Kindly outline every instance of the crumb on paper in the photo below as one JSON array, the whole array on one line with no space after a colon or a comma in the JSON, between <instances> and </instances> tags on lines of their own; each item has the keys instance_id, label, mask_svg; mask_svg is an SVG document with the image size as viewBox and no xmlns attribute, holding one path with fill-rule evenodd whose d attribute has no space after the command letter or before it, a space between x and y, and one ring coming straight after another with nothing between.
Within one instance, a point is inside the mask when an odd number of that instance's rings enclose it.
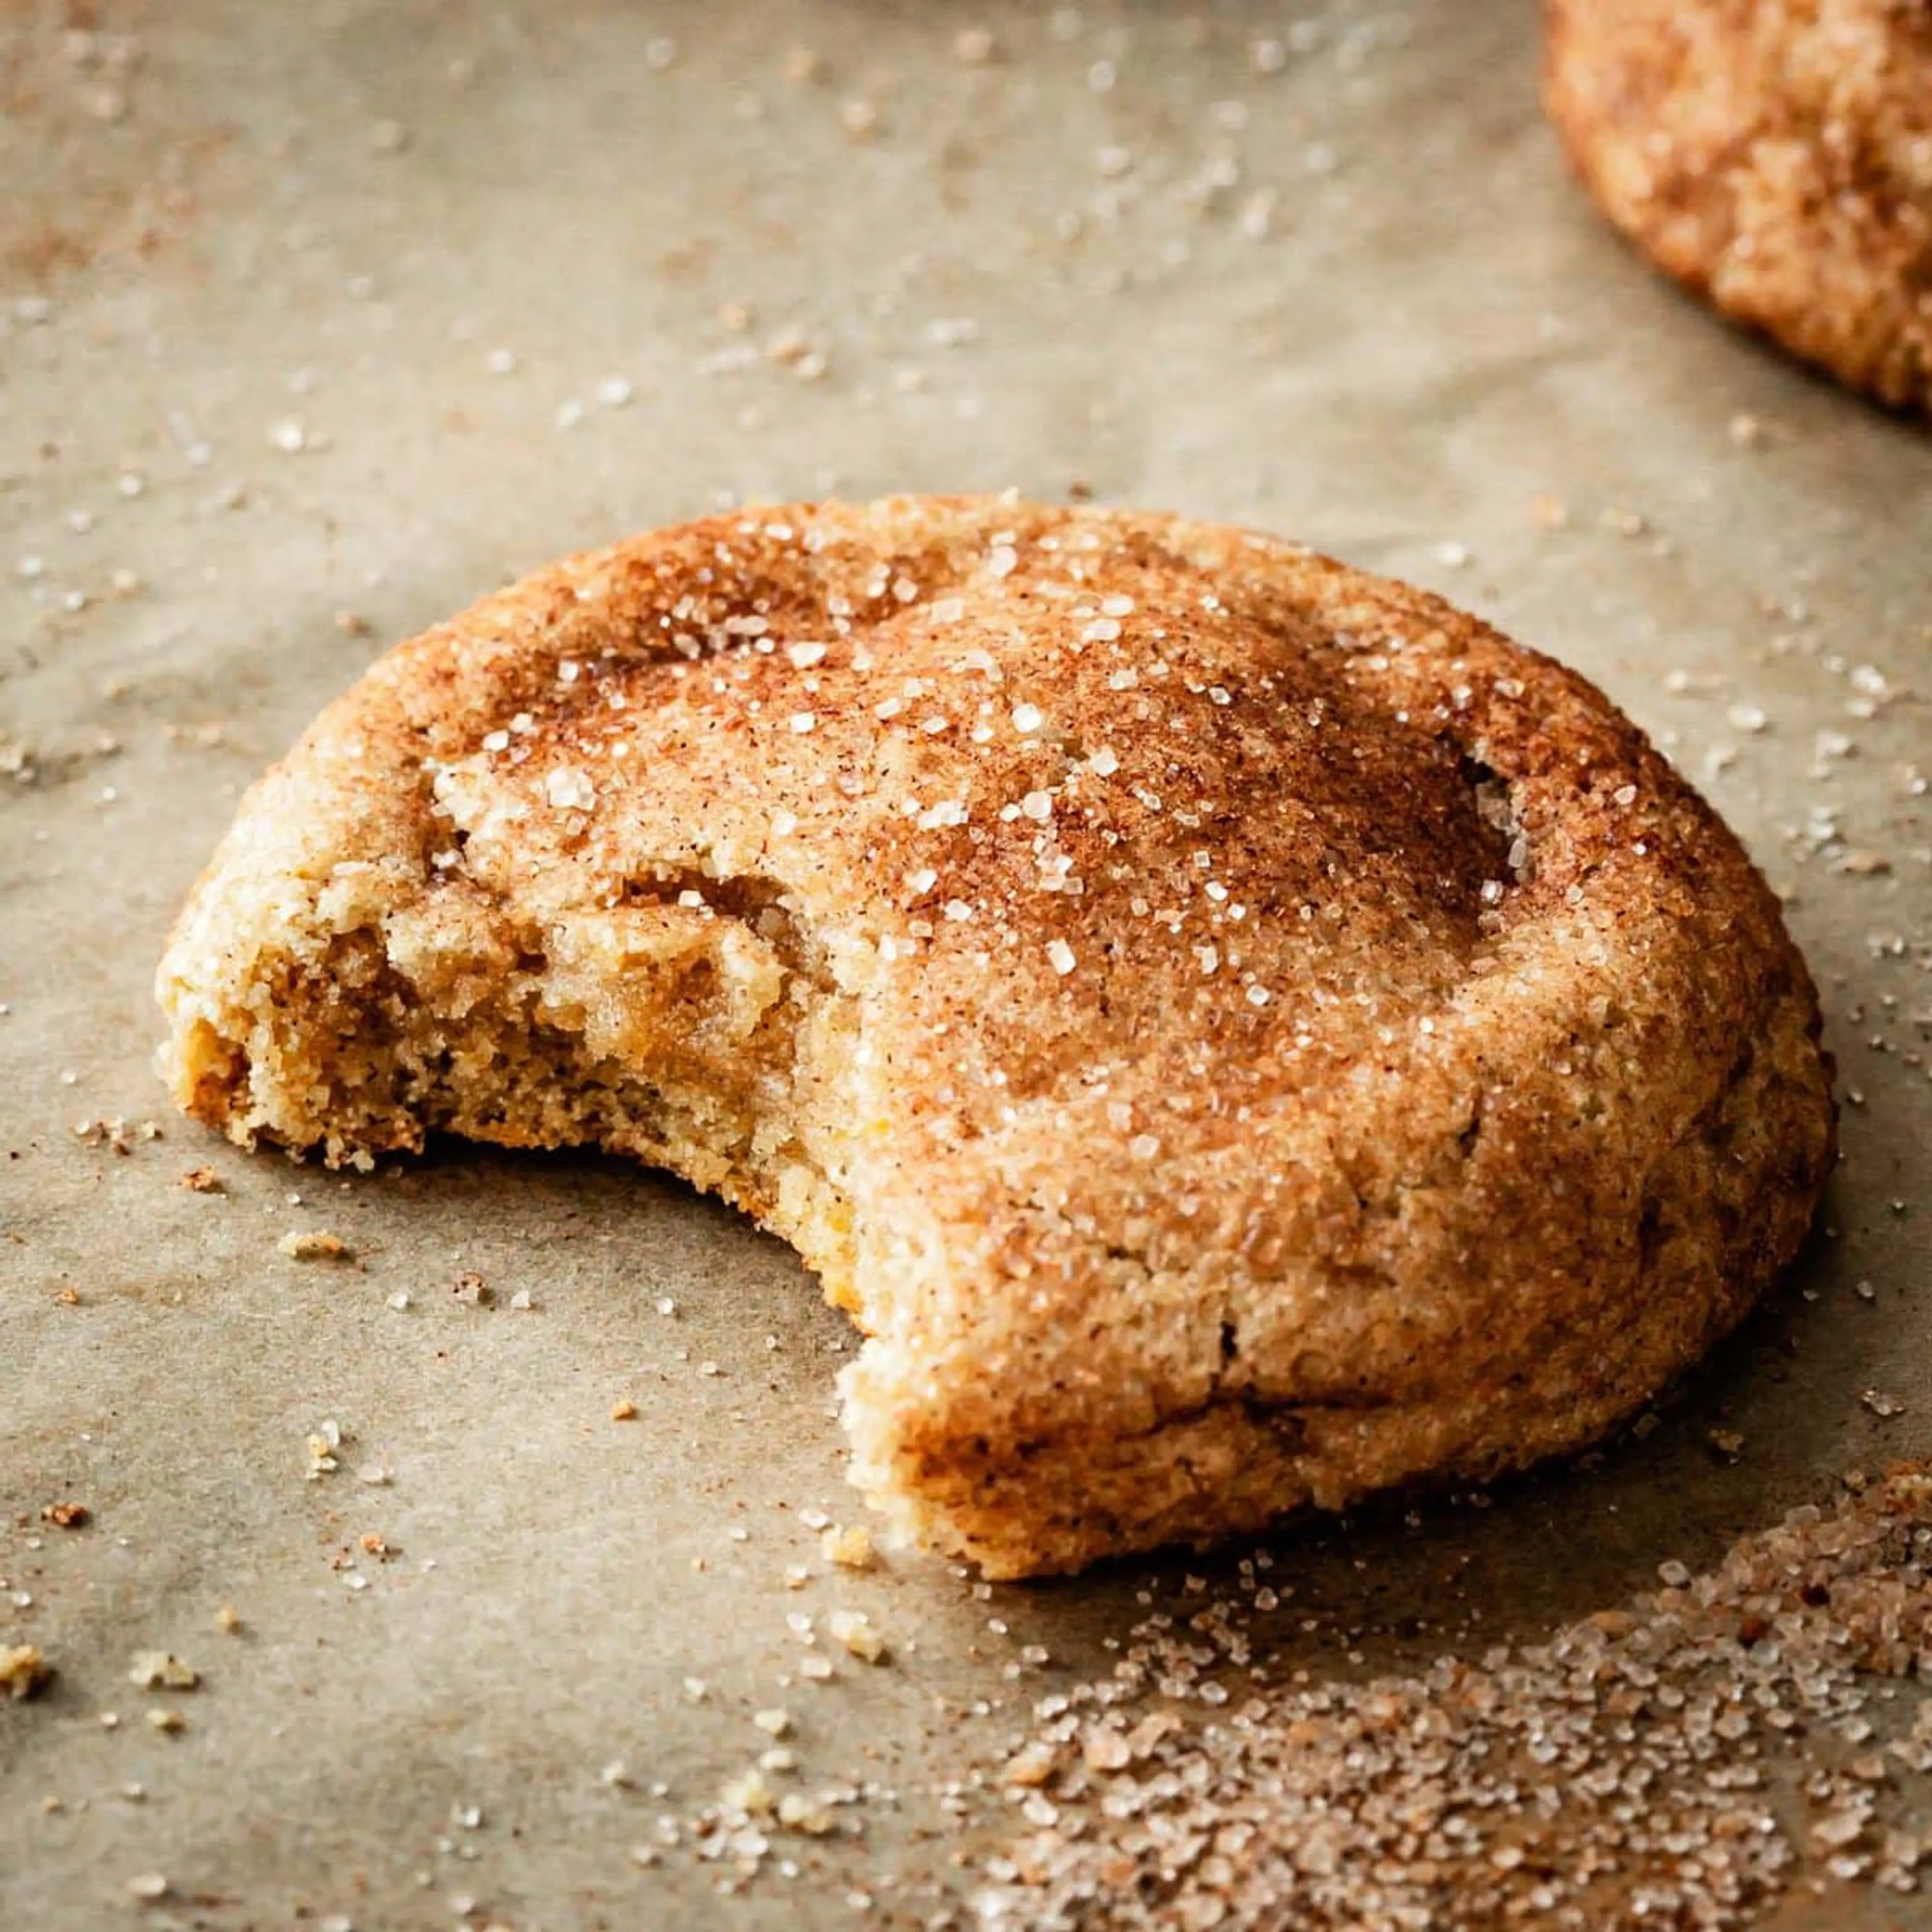
<instances>
[{"instance_id":1,"label":"crumb on paper","mask_svg":"<svg viewBox=\"0 0 1932 1932\"><path fill-rule=\"evenodd\" d=\"M720 1790L720 1799L724 1804L752 1816L768 1814L776 1808L776 1798L760 1772L754 1768L727 1780Z\"/></svg>"},{"instance_id":2,"label":"crumb on paper","mask_svg":"<svg viewBox=\"0 0 1932 1932\"><path fill-rule=\"evenodd\" d=\"M308 1460L307 1479L315 1481L340 1469L338 1453L345 1439L345 1432L335 1419L326 1418L306 1438L305 1447Z\"/></svg>"},{"instance_id":3,"label":"crumb on paper","mask_svg":"<svg viewBox=\"0 0 1932 1932\"><path fill-rule=\"evenodd\" d=\"M322 1230L292 1230L284 1234L277 1244L280 1253L296 1261L345 1260L352 1258L352 1251L347 1243L334 1233Z\"/></svg>"},{"instance_id":4,"label":"crumb on paper","mask_svg":"<svg viewBox=\"0 0 1932 1932\"><path fill-rule=\"evenodd\" d=\"M639 1415L638 1407L634 1401L626 1398L616 1400L611 1404L609 1413L612 1421L622 1422L636 1420Z\"/></svg>"},{"instance_id":5,"label":"crumb on paper","mask_svg":"<svg viewBox=\"0 0 1932 1932\"><path fill-rule=\"evenodd\" d=\"M1006 1761L1000 1774L1006 1784L1030 1788L1041 1786L1052 1777L1056 1765L1056 1754L1051 1745L1037 1742L1026 1745Z\"/></svg>"},{"instance_id":6,"label":"crumb on paper","mask_svg":"<svg viewBox=\"0 0 1932 1932\"><path fill-rule=\"evenodd\" d=\"M1853 848L1844 852L1837 862L1835 870L1852 877L1881 877L1889 874L1894 868L1889 855L1872 848Z\"/></svg>"},{"instance_id":7,"label":"crumb on paper","mask_svg":"<svg viewBox=\"0 0 1932 1932\"><path fill-rule=\"evenodd\" d=\"M75 1529L85 1526L92 1519L92 1511L86 1504L74 1501L64 1501L44 1505L40 1512L42 1520L62 1528Z\"/></svg>"},{"instance_id":8,"label":"crumb on paper","mask_svg":"<svg viewBox=\"0 0 1932 1932\"><path fill-rule=\"evenodd\" d=\"M54 1673L38 1648L34 1645L0 1646L0 1694L13 1700L22 1701L35 1696L48 1684Z\"/></svg>"},{"instance_id":9,"label":"crumb on paper","mask_svg":"<svg viewBox=\"0 0 1932 1932\"><path fill-rule=\"evenodd\" d=\"M788 1828L808 1836L824 1836L834 1829L835 1819L829 1806L795 1792L787 1792L779 1799L776 1810L779 1822Z\"/></svg>"},{"instance_id":10,"label":"crumb on paper","mask_svg":"<svg viewBox=\"0 0 1932 1932\"><path fill-rule=\"evenodd\" d=\"M862 1526L834 1526L824 1529L820 1539L822 1552L827 1560L838 1567L862 1570L874 1567L876 1555L869 1532Z\"/></svg>"},{"instance_id":11,"label":"crumb on paper","mask_svg":"<svg viewBox=\"0 0 1932 1932\"><path fill-rule=\"evenodd\" d=\"M167 1688L187 1690L196 1688L200 1682L198 1672L178 1656L164 1650L145 1650L135 1652L131 1659L128 1678L138 1688L146 1689Z\"/></svg>"},{"instance_id":12,"label":"crumb on paper","mask_svg":"<svg viewBox=\"0 0 1932 1932\"><path fill-rule=\"evenodd\" d=\"M864 1612L841 1609L831 1611L826 1622L830 1634L851 1654L867 1663L877 1664L884 1660L886 1648L884 1638Z\"/></svg>"},{"instance_id":13,"label":"crumb on paper","mask_svg":"<svg viewBox=\"0 0 1932 1932\"><path fill-rule=\"evenodd\" d=\"M216 1171L210 1166L200 1166L184 1171L179 1178L178 1185L188 1191L200 1194L219 1194L225 1192L225 1184Z\"/></svg>"}]
</instances>

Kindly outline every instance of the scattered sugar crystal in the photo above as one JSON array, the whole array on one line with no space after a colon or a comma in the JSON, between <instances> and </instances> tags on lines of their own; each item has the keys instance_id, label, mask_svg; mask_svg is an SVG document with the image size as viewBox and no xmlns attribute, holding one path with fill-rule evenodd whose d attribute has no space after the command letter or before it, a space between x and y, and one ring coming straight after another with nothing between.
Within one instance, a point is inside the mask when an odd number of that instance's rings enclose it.
<instances>
[{"instance_id":1,"label":"scattered sugar crystal","mask_svg":"<svg viewBox=\"0 0 1932 1932\"><path fill-rule=\"evenodd\" d=\"M553 768L544 778L544 791L550 803L560 809L588 812L595 806L596 797L595 784L587 772L575 767L562 766Z\"/></svg>"}]
</instances>

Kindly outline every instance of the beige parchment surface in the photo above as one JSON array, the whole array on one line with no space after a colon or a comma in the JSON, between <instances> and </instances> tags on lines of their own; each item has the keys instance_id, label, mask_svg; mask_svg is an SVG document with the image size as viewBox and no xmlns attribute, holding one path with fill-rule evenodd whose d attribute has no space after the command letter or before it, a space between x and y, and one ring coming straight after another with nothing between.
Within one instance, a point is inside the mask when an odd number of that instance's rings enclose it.
<instances>
[{"instance_id":1,"label":"beige parchment surface","mask_svg":"<svg viewBox=\"0 0 1932 1932\"><path fill-rule=\"evenodd\" d=\"M1828 1238L1718 1360L1598 1466L1274 1539L1299 1594L1268 1640L1316 1671L1356 1672L1547 1628L1826 1491L1843 1468L1932 1448L1931 814L1910 767L1931 771L1932 440L1816 384L1661 285L1592 218L1535 109L1534 8L1438 1L1061 8L770 0L652 4L26 4L0 10L0 1644L37 1644L59 1674L34 1702L0 1702L0 1926L418 1927L811 1927L926 1923L1003 1807L950 1820L935 1792L992 1762L1032 1700L1099 1670L1131 1619L1232 1560L1174 1558L1052 1586L996 1591L914 1553L868 1574L826 1574L812 1512L852 1522L830 1393L849 1336L788 1252L676 1186L592 1160L436 1156L358 1180L226 1148L163 1112L148 982L169 918L248 781L377 650L557 552L740 500L1013 485L1262 524L1442 590L1597 678L1708 788L1780 886L1825 990L1846 1108ZM688 1861L640 1870L626 1853L768 1744L749 1714L783 1704L810 1775L867 1785L862 1836L818 1842L735 1899ZM867 1610L893 1660L804 1684L788 1612ZM133 1652L175 1650L204 1680L172 1698L128 1682ZM1922 1906L1856 1898L1805 1908L1824 1922L1925 1923ZM279 1238L326 1228L353 1246L347 1265L291 1262ZM328 1420L345 1436L338 1471L309 1480L307 1437ZM75 1130L118 1118L129 1152Z\"/></svg>"}]
</instances>

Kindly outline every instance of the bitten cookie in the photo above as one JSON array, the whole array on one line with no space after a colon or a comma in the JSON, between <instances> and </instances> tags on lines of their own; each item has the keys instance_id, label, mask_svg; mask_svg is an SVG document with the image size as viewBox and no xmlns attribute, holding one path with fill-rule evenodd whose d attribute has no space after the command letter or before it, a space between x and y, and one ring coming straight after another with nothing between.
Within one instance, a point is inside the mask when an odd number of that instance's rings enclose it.
<instances>
[{"instance_id":1,"label":"bitten cookie","mask_svg":"<svg viewBox=\"0 0 1932 1932\"><path fill-rule=\"evenodd\" d=\"M791 1240L867 1336L842 1384L856 1483L903 1528L1003 1576L1072 1569L1111 1553L1231 1534L1415 1478L1489 1476L1598 1436L1732 1327L1801 1244L1832 1156L1833 1115L1814 991L1767 889L1730 832L1627 719L1583 680L1432 598L1262 536L1171 518L980 500L904 500L721 516L566 560L386 654L254 788L181 917L160 973L166 1076L183 1108L228 1132L359 1163L440 1131L516 1148L590 1143L670 1168Z\"/></svg>"},{"instance_id":2,"label":"bitten cookie","mask_svg":"<svg viewBox=\"0 0 1932 1932\"><path fill-rule=\"evenodd\" d=\"M1896 407L1932 412L1932 0L1547 0L1546 104L1576 166L1604 212L1662 268L1738 320L1763 330L1791 351Z\"/></svg>"}]
</instances>

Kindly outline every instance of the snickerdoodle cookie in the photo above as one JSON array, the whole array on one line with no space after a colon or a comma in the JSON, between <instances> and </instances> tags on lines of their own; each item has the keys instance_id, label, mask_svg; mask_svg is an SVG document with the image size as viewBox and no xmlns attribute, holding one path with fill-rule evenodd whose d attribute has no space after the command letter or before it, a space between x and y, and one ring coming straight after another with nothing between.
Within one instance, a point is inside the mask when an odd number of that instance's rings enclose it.
<instances>
[{"instance_id":1,"label":"snickerdoodle cookie","mask_svg":"<svg viewBox=\"0 0 1932 1932\"><path fill-rule=\"evenodd\" d=\"M1415 1478L1489 1474L1596 1437L1729 1330L1801 1243L1830 1161L1834 1123L1814 992L1768 891L1730 833L1633 726L1584 680L1431 597L1262 536L1174 519L974 499L788 508L711 518L566 560L386 654L256 786L182 916L160 971L166 1076L184 1108L227 1131L356 1162L442 1131L514 1147L593 1144L672 1168L790 1240L868 1334L842 1388L857 1484L898 1524L1003 1576L1072 1569L1108 1553L1235 1532Z\"/></svg>"},{"instance_id":2,"label":"snickerdoodle cookie","mask_svg":"<svg viewBox=\"0 0 1932 1932\"><path fill-rule=\"evenodd\" d=\"M1932 411L1932 0L1547 0L1547 104L1578 167L1606 214L1660 266L1738 320L1762 329L1791 351L1898 407Z\"/></svg>"}]
</instances>

